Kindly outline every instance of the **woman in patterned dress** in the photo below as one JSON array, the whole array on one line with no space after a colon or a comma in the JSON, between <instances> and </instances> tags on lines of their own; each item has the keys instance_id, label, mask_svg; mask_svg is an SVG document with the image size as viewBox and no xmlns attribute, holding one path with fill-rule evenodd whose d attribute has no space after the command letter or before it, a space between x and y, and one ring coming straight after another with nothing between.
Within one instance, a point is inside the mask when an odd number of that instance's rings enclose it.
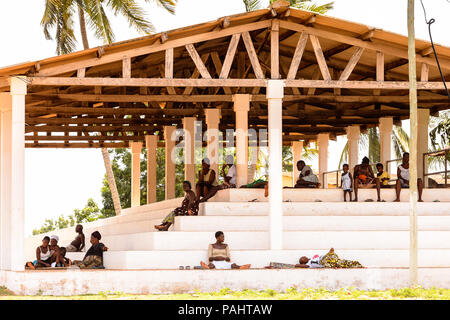
<instances>
[{"instance_id":1,"label":"woman in patterned dress","mask_svg":"<svg viewBox=\"0 0 450 320\"><path fill-rule=\"evenodd\" d=\"M328 253L323 256L319 256L317 255L310 259L304 256L299 259L299 264L295 265L296 268L365 268L357 261L341 259L334 252L334 248L331 248Z\"/></svg>"},{"instance_id":2,"label":"woman in patterned dress","mask_svg":"<svg viewBox=\"0 0 450 320\"><path fill-rule=\"evenodd\" d=\"M175 216L186 215L198 215L198 209L199 209L195 194L191 189L191 183L188 181L183 181L183 188L185 192L185 198L183 199L181 207L175 209L167 216L164 219L160 225L154 225L155 229L162 231L167 231L174 222Z\"/></svg>"}]
</instances>

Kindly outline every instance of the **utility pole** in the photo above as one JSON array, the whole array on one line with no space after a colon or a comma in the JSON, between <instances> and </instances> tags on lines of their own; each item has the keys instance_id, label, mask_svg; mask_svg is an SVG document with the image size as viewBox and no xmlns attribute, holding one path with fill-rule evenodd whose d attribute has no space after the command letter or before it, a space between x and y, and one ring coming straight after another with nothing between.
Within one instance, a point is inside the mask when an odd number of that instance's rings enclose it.
<instances>
[{"instance_id":1,"label":"utility pole","mask_svg":"<svg viewBox=\"0 0 450 320\"><path fill-rule=\"evenodd\" d=\"M409 163L410 177L409 185L410 197L410 249L409 260L410 286L415 288L418 284L418 272L417 267L418 263L417 218L417 198L418 194L417 189L417 136L418 132L417 109L417 95L416 60L415 40L414 21L414 0L408 0L408 12L407 16L408 30L408 49L409 71L409 86L410 108L410 159Z\"/></svg>"}]
</instances>

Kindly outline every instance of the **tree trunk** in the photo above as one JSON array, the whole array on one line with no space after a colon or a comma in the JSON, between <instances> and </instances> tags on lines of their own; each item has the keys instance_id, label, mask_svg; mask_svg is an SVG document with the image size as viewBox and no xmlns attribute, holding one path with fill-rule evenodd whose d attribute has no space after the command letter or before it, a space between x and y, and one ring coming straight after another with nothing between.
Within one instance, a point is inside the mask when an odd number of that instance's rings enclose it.
<instances>
[{"instance_id":1,"label":"tree trunk","mask_svg":"<svg viewBox=\"0 0 450 320\"><path fill-rule=\"evenodd\" d=\"M104 162L105 168L107 174L107 178L112 197L113 202L116 215L119 215L121 211L121 206L120 199L115 181L114 175L112 169L111 163L109 155L107 148L102 148L101 150Z\"/></svg>"},{"instance_id":2,"label":"tree trunk","mask_svg":"<svg viewBox=\"0 0 450 320\"><path fill-rule=\"evenodd\" d=\"M115 211L116 215L120 215L121 209L120 199L115 181L115 178L113 173L110 159L109 154L107 148L102 148L101 150L108 181L109 186L111 193ZM83 45L84 49L89 49L89 46L86 29L86 24L83 9L78 5L79 19L80 27Z\"/></svg>"},{"instance_id":3,"label":"tree trunk","mask_svg":"<svg viewBox=\"0 0 450 320\"><path fill-rule=\"evenodd\" d=\"M81 34L83 45L84 50L89 49L89 45L87 35L85 19L84 13L83 9L79 6L78 5L79 18Z\"/></svg>"}]
</instances>

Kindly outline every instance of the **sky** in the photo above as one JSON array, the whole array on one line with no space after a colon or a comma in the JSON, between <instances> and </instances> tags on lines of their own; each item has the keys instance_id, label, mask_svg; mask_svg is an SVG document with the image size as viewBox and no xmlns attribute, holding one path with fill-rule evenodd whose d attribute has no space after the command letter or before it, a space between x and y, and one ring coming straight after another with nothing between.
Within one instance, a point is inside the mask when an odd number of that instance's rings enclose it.
<instances>
[{"instance_id":1,"label":"sky","mask_svg":"<svg viewBox=\"0 0 450 320\"><path fill-rule=\"evenodd\" d=\"M41 226L46 218L55 218L61 214L68 215L76 208L83 208L89 198L93 198L100 206L102 181L105 171L100 149L26 149L25 232L31 234L32 229ZM0 14L0 34L3 46L0 50L0 67L47 58L55 55L55 43L45 39L40 24L45 0L16 0L3 2ZM147 11L149 20L154 24L156 31L160 32L209 21L225 16L244 12L244 6L241 0L178 0L177 15L171 15L155 5L137 0ZM335 8L327 14L339 18L368 25L407 36L407 0L335 0ZM433 18L437 21L432 26L434 42L450 47L450 38L448 34L450 27L450 4L448 0L423 0L427 13L428 19ZM108 12L116 37L116 42L142 36L130 28L126 20ZM416 0L416 37L428 41L428 32L420 2ZM330 141L329 154L340 154L346 138L340 136L336 142ZM330 156L328 170L337 169L338 159ZM89 37L91 47L102 45L99 41ZM404 129L409 131L409 124L404 120ZM270 2L263 0L264 8ZM313 169L318 163L312 163ZM79 30L75 32L79 38ZM77 49L81 49L80 42ZM316 1L322 3L328 1Z\"/></svg>"}]
</instances>

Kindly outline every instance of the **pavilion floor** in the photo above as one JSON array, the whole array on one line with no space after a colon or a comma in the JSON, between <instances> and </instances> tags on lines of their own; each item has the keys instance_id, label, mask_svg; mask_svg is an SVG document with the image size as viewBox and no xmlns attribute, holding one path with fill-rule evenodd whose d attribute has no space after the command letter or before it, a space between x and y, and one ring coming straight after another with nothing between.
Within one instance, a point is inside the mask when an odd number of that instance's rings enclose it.
<instances>
[{"instance_id":1,"label":"pavilion floor","mask_svg":"<svg viewBox=\"0 0 450 320\"><path fill-rule=\"evenodd\" d=\"M383 290L397 288L408 287L409 273L408 268L368 268L366 269L294 269L273 270L263 269L237 270L74 270L26 271L19 272L7 271L0 271L0 285L5 286L18 295L34 295L38 294L60 296L69 295L92 294L110 291L111 293L120 292L128 294L158 294L193 293L197 290L204 292L212 292L227 288L234 290L265 290L269 288L278 291L284 291L292 287L299 289L306 288L326 288L330 290L352 287L363 290ZM450 288L450 267L445 268L418 268L419 284L425 288Z\"/></svg>"}]
</instances>

